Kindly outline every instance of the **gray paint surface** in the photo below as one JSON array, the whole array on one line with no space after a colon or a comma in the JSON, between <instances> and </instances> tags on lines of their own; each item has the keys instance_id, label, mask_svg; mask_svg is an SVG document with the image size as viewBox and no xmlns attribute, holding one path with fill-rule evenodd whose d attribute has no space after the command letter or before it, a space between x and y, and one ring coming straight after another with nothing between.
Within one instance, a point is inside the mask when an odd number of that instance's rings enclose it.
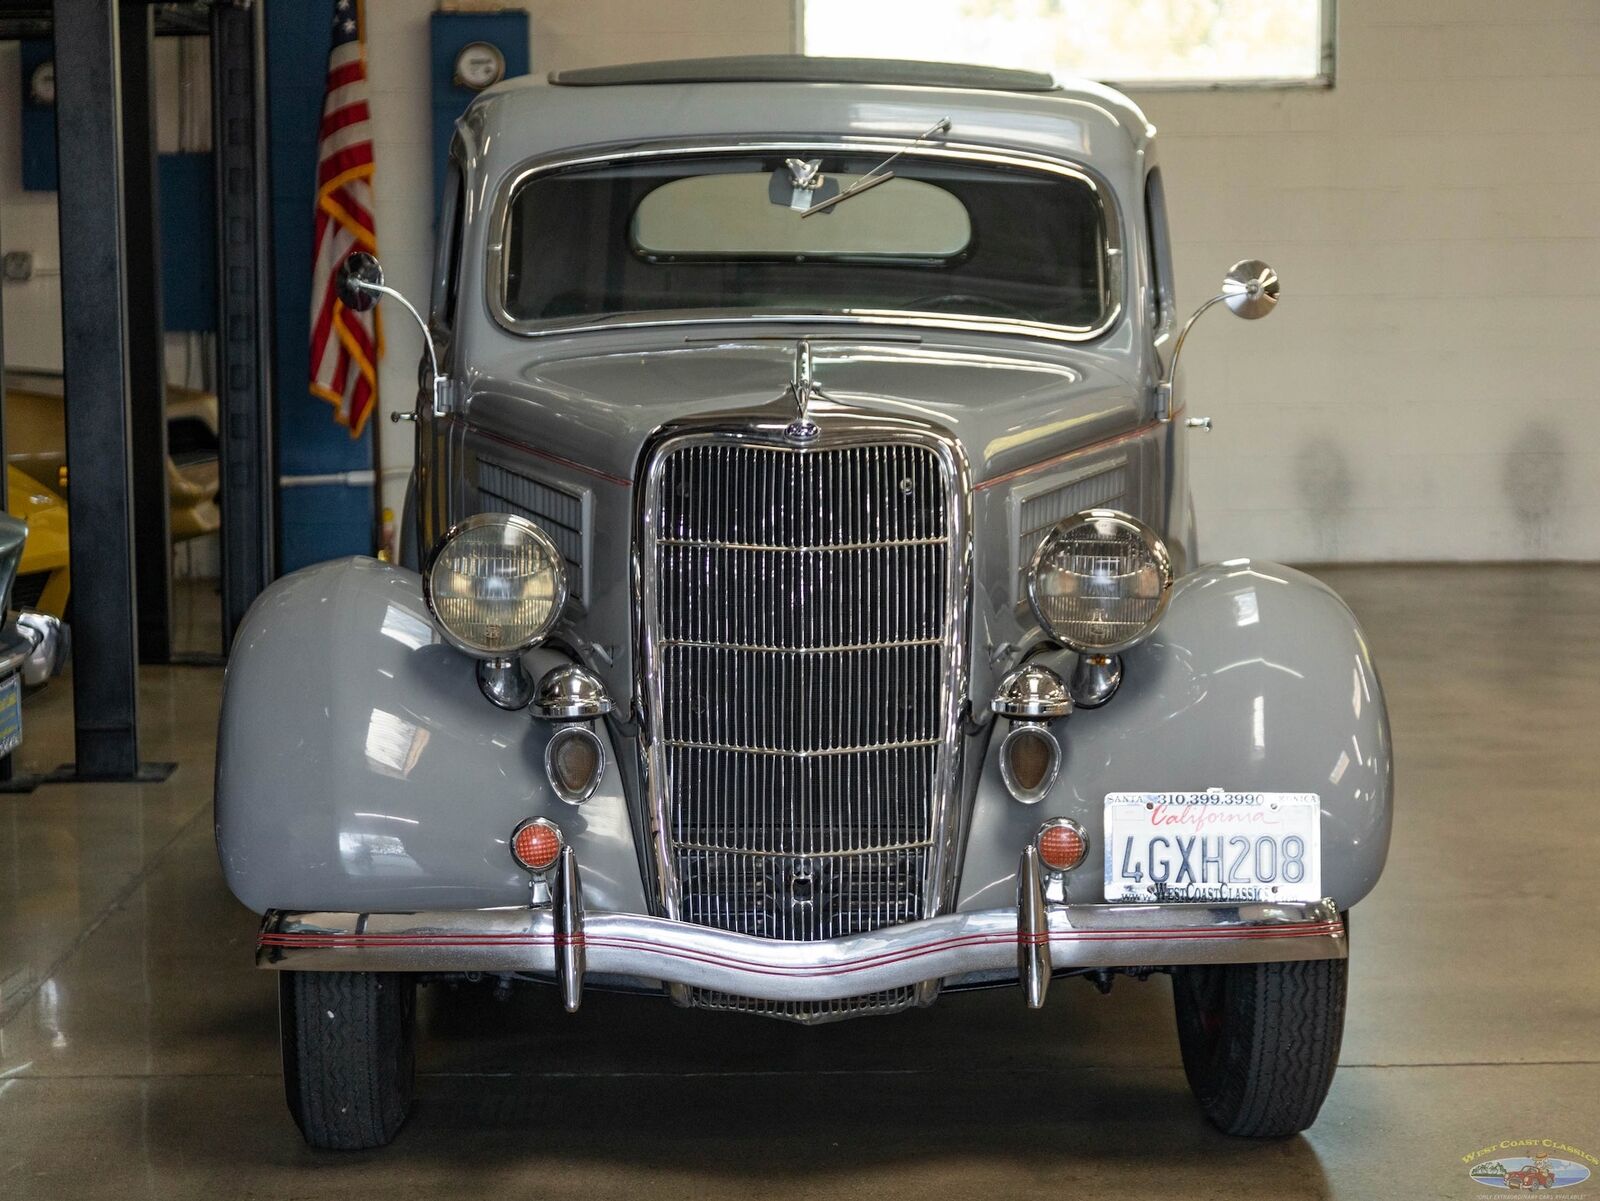
<instances>
[{"instance_id":1,"label":"gray paint surface","mask_svg":"<svg viewBox=\"0 0 1600 1201\"><path fill-rule=\"evenodd\" d=\"M528 875L512 861L508 845L513 828L526 817L555 819L582 860L588 901L595 908L644 911L641 875L613 751L597 793L580 807L564 803L550 790L541 758L552 727L490 705L478 690L473 661L441 642L426 611L417 574L368 559L346 559L308 568L276 582L248 612L231 654L220 727L216 813L219 852L229 887L249 907L409 910L528 904ZM551 651L534 651L526 659L535 675L560 662Z\"/></svg>"}]
</instances>

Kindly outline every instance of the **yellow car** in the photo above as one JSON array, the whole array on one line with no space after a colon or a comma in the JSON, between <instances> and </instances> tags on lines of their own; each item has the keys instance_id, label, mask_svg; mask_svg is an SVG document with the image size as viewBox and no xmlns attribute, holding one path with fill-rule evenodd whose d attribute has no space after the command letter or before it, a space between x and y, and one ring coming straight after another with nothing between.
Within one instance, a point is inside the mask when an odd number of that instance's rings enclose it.
<instances>
[{"instance_id":1,"label":"yellow car","mask_svg":"<svg viewBox=\"0 0 1600 1201\"><path fill-rule=\"evenodd\" d=\"M24 370L7 370L5 404L8 494L8 511L28 524L28 532L13 591L13 608L32 608L58 617L64 616L70 590L67 507L63 495L67 481L62 380L58 373ZM168 441L167 477L171 538L176 542L219 531L220 515L216 502L219 481L217 400L212 394L174 386L167 387Z\"/></svg>"},{"instance_id":2,"label":"yellow car","mask_svg":"<svg viewBox=\"0 0 1600 1201\"><path fill-rule=\"evenodd\" d=\"M12 606L18 609L32 609L58 617L63 617L70 590L67 505L63 499L15 466L7 464L7 509L14 516L26 522L28 529L12 593Z\"/></svg>"}]
</instances>

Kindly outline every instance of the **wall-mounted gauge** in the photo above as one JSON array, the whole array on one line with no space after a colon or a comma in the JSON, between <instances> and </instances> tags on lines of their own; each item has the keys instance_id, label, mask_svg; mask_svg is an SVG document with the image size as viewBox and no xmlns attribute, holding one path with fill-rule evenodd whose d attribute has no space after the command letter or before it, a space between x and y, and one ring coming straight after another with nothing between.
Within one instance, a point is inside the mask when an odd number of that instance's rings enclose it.
<instances>
[{"instance_id":1,"label":"wall-mounted gauge","mask_svg":"<svg viewBox=\"0 0 1600 1201\"><path fill-rule=\"evenodd\" d=\"M454 66L454 83L475 91L480 91L500 81L505 75L506 63L502 52L492 43L476 41L463 46L456 56Z\"/></svg>"},{"instance_id":2,"label":"wall-mounted gauge","mask_svg":"<svg viewBox=\"0 0 1600 1201\"><path fill-rule=\"evenodd\" d=\"M39 63L29 76L28 85L29 99L36 105L50 107L54 105L56 94L54 64L53 60Z\"/></svg>"}]
</instances>

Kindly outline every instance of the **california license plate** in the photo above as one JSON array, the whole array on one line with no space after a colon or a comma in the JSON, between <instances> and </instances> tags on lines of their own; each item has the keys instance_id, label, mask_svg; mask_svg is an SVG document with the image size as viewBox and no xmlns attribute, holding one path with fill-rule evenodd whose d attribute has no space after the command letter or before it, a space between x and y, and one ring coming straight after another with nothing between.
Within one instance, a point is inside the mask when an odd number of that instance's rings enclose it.
<instances>
[{"instance_id":1,"label":"california license plate","mask_svg":"<svg viewBox=\"0 0 1600 1201\"><path fill-rule=\"evenodd\" d=\"M1107 901L1314 901L1322 898L1320 874L1320 802L1317 794L1208 792L1192 793L1111 793L1106 796L1104 813L1105 893Z\"/></svg>"}]
</instances>

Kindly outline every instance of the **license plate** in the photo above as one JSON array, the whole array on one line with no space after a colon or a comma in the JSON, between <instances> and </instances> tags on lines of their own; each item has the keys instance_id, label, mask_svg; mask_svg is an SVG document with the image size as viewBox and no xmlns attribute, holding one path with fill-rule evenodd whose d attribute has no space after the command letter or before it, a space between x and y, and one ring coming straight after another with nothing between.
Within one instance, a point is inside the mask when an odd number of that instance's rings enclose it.
<instances>
[{"instance_id":1,"label":"license plate","mask_svg":"<svg viewBox=\"0 0 1600 1201\"><path fill-rule=\"evenodd\" d=\"M10 754L20 746L22 741L21 676L13 674L0 682L0 759Z\"/></svg>"},{"instance_id":2,"label":"license plate","mask_svg":"<svg viewBox=\"0 0 1600 1201\"><path fill-rule=\"evenodd\" d=\"M1242 793L1210 791L1197 793L1108 793L1104 813L1105 893L1107 901L1313 901L1321 899L1320 862L1320 800L1315 793Z\"/></svg>"}]
</instances>

